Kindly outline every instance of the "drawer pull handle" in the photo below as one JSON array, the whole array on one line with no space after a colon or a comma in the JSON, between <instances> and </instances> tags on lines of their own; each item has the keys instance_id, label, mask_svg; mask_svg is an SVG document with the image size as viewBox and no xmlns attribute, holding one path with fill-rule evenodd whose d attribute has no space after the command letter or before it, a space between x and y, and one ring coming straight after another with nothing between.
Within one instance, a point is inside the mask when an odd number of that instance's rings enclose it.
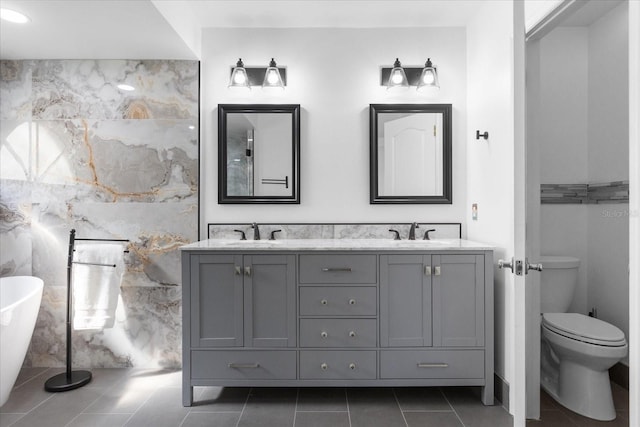
<instances>
[{"instance_id":1,"label":"drawer pull handle","mask_svg":"<svg viewBox=\"0 0 640 427\"><path fill-rule=\"evenodd\" d=\"M328 337L328 333L324 331L322 331L321 334L320 334L322 338L326 338Z\"/></svg>"},{"instance_id":2,"label":"drawer pull handle","mask_svg":"<svg viewBox=\"0 0 640 427\"><path fill-rule=\"evenodd\" d=\"M351 299L348 301L349 305L354 305L356 304L356 300L355 299Z\"/></svg>"},{"instance_id":3,"label":"drawer pull handle","mask_svg":"<svg viewBox=\"0 0 640 427\"><path fill-rule=\"evenodd\" d=\"M326 363L322 363L320 366L322 370L326 370L328 369L328 365Z\"/></svg>"},{"instance_id":4,"label":"drawer pull handle","mask_svg":"<svg viewBox=\"0 0 640 427\"><path fill-rule=\"evenodd\" d=\"M260 367L260 364L258 363L251 364L233 363L229 363L228 366L229 368L244 369L242 368L251 369L256 369Z\"/></svg>"},{"instance_id":5,"label":"drawer pull handle","mask_svg":"<svg viewBox=\"0 0 640 427\"><path fill-rule=\"evenodd\" d=\"M350 331L349 333L349 337L353 337L352 338L356 337L356 333L354 331Z\"/></svg>"},{"instance_id":6,"label":"drawer pull handle","mask_svg":"<svg viewBox=\"0 0 640 427\"><path fill-rule=\"evenodd\" d=\"M322 271L325 272L350 272L353 270L349 267L344 267L346 268L322 268Z\"/></svg>"},{"instance_id":7,"label":"drawer pull handle","mask_svg":"<svg viewBox=\"0 0 640 427\"><path fill-rule=\"evenodd\" d=\"M328 303L329 302L325 299L322 299L321 302L322 305L327 305Z\"/></svg>"},{"instance_id":8,"label":"drawer pull handle","mask_svg":"<svg viewBox=\"0 0 640 427\"><path fill-rule=\"evenodd\" d=\"M356 368L356 367L355 363L351 363L350 362L349 367L351 370L355 370Z\"/></svg>"},{"instance_id":9,"label":"drawer pull handle","mask_svg":"<svg viewBox=\"0 0 640 427\"><path fill-rule=\"evenodd\" d=\"M417 364L418 368L447 368L449 365L446 363L419 363Z\"/></svg>"}]
</instances>

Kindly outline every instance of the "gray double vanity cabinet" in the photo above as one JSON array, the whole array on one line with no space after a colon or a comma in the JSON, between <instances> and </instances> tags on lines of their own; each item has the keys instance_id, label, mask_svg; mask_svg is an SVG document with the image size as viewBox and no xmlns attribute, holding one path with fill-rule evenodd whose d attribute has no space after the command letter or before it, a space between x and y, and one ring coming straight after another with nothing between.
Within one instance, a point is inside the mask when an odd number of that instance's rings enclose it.
<instances>
[{"instance_id":1,"label":"gray double vanity cabinet","mask_svg":"<svg viewBox=\"0 0 640 427\"><path fill-rule=\"evenodd\" d=\"M183 406L193 405L193 386L283 386L481 386L483 404L493 405L493 251L487 245L461 240L308 239L269 241L210 239L182 247L183 301Z\"/></svg>"}]
</instances>

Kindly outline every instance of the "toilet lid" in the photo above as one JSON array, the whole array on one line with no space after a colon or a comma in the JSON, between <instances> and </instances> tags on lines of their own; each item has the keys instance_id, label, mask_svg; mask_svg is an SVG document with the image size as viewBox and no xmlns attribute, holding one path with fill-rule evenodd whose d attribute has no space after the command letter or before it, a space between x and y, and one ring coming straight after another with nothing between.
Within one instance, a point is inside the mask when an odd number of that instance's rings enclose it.
<instances>
[{"instance_id":1,"label":"toilet lid","mask_svg":"<svg viewBox=\"0 0 640 427\"><path fill-rule=\"evenodd\" d=\"M604 321L578 313L543 313L543 325L552 330L569 338L589 343L605 346L621 346L626 344L624 333L618 328Z\"/></svg>"}]
</instances>

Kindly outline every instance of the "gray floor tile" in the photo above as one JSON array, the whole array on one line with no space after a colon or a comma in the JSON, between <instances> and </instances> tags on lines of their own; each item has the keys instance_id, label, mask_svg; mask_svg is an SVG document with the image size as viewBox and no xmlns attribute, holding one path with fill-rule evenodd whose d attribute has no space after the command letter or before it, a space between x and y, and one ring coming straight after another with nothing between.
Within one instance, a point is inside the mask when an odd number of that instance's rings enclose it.
<instances>
[{"instance_id":1,"label":"gray floor tile","mask_svg":"<svg viewBox=\"0 0 640 427\"><path fill-rule=\"evenodd\" d=\"M109 368L96 368L89 370L92 374L92 379L88 386L94 387L109 388L120 382L127 379L129 375L129 371L125 369Z\"/></svg>"},{"instance_id":2,"label":"gray floor tile","mask_svg":"<svg viewBox=\"0 0 640 427\"><path fill-rule=\"evenodd\" d=\"M195 400L191 409L192 412L241 412L247 400L249 394L250 388L236 387L202 387L202 389L197 391Z\"/></svg>"},{"instance_id":3,"label":"gray floor tile","mask_svg":"<svg viewBox=\"0 0 640 427\"><path fill-rule=\"evenodd\" d=\"M611 386L614 405L617 411L625 412L629 412L629 391L626 389L615 383L611 382Z\"/></svg>"},{"instance_id":4,"label":"gray floor tile","mask_svg":"<svg viewBox=\"0 0 640 427\"><path fill-rule=\"evenodd\" d=\"M293 425L295 410L295 400L291 401L275 400L253 400L250 398L246 405L238 423L238 427L280 427Z\"/></svg>"},{"instance_id":5,"label":"gray floor tile","mask_svg":"<svg viewBox=\"0 0 640 427\"><path fill-rule=\"evenodd\" d=\"M131 414L135 412L148 400L150 396L156 389L148 384L136 384L135 380L126 379L106 390L97 400L84 410L85 413L120 413Z\"/></svg>"},{"instance_id":6,"label":"gray floor tile","mask_svg":"<svg viewBox=\"0 0 640 427\"><path fill-rule=\"evenodd\" d=\"M404 412L405 419L407 423L408 427L464 427L463 425L454 412Z\"/></svg>"},{"instance_id":7,"label":"gray floor tile","mask_svg":"<svg viewBox=\"0 0 640 427\"><path fill-rule=\"evenodd\" d=\"M181 427L236 427L240 414L231 412L223 413L192 412L187 415Z\"/></svg>"},{"instance_id":8,"label":"gray floor tile","mask_svg":"<svg viewBox=\"0 0 640 427\"><path fill-rule=\"evenodd\" d=\"M347 398L349 402L361 401L396 402L396 399L392 388L388 387L360 387L356 388L347 388Z\"/></svg>"},{"instance_id":9,"label":"gray floor tile","mask_svg":"<svg viewBox=\"0 0 640 427\"><path fill-rule=\"evenodd\" d=\"M64 369L51 369L42 377L39 376L25 382L18 386L13 388L7 402L0 409L0 413L24 413L28 412L44 402L54 396L54 394L44 391L44 384L47 378L64 371Z\"/></svg>"},{"instance_id":10,"label":"gray floor tile","mask_svg":"<svg viewBox=\"0 0 640 427\"><path fill-rule=\"evenodd\" d=\"M181 393L181 389L176 387L160 387L150 395L148 400L140 407L125 425L128 427L146 427L150 426L159 427L174 427L179 426L190 410L182 406Z\"/></svg>"},{"instance_id":11,"label":"gray floor tile","mask_svg":"<svg viewBox=\"0 0 640 427\"><path fill-rule=\"evenodd\" d=\"M19 419L25 415L26 414L14 414L0 413L0 427L7 427L11 425Z\"/></svg>"},{"instance_id":12,"label":"gray floor tile","mask_svg":"<svg viewBox=\"0 0 640 427\"><path fill-rule=\"evenodd\" d=\"M65 427L123 427L131 415L127 414L80 414L70 423Z\"/></svg>"},{"instance_id":13,"label":"gray floor tile","mask_svg":"<svg viewBox=\"0 0 640 427\"><path fill-rule=\"evenodd\" d=\"M343 388L335 388L331 387L325 388L310 388L304 387L299 389L298 394L297 411L347 411L347 405L346 390Z\"/></svg>"},{"instance_id":14,"label":"gray floor tile","mask_svg":"<svg viewBox=\"0 0 640 427\"><path fill-rule=\"evenodd\" d=\"M474 406L481 405L480 387L443 387L442 391L446 398L453 407L468 405Z\"/></svg>"},{"instance_id":15,"label":"gray floor tile","mask_svg":"<svg viewBox=\"0 0 640 427\"><path fill-rule=\"evenodd\" d=\"M344 411L345 412L297 412L296 415L294 427L350 427L348 412Z\"/></svg>"},{"instance_id":16,"label":"gray floor tile","mask_svg":"<svg viewBox=\"0 0 640 427\"><path fill-rule=\"evenodd\" d=\"M100 396L103 390L95 388L84 387L75 390L53 394L50 398L16 422L13 426L18 427L45 427L64 426L71 421Z\"/></svg>"},{"instance_id":17,"label":"gray floor tile","mask_svg":"<svg viewBox=\"0 0 640 427\"><path fill-rule=\"evenodd\" d=\"M349 408L351 423L351 427L407 427L399 407L395 401L389 402L376 399L374 400L358 400L352 401L349 396Z\"/></svg>"},{"instance_id":18,"label":"gray floor tile","mask_svg":"<svg viewBox=\"0 0 640 427\"><path fill-rule=\"evenodd\" d=\"M404 388L395 388L394 391L401 409L402 411L409 410L430 411L434 410L443 411L452 411L451 405L448 403L440 389L435 387L417 387L413 388L408 387Z\"/></svg>"},{"instance_id":19,"label":"gray floor tile","mask_svg":"<svg viewBox=\"0 0 640 427\"><path fill-rule=\"evenodd\" d=\"M565 415L561 412L557 410L541 410L539 420L527 420L527 427L575 427L575 424Z\"/></svg>"},{"instance_id":20,"label":"gray floor tile","mask_svg":"<svg viewBox=\"0 0 640 427\"><path fill-rule=\"evenodd\" d=\"M294 387L253 387L250 392L250 399L257 400L276 400L295 401L298 391L298 389Z\"/></svg>"},{"instance_id":21,"label":"gray floor tile","mask_svg":"<svg viewBox=\"0 0 640 427\"><path fill-rule=\"evenodd\" d=\"M37 368L23 368L21 369L14 385L15 388L30 380L38 376L46 373L49 368L35 367Z\"/></svg>"},{"instance_id":22,"label":"gray floor tile","mask_svg":"<svg viewBox=\"0 0 640 427\"><path fill-rule=\"evenodd\" d=\"M511 415L500 406L484 406L479 400L476 406L467 403L461 406L453 405L454 410L462 421L466 427L512 427L513 423L513 419Z\"/></svg>"}]
</instances>

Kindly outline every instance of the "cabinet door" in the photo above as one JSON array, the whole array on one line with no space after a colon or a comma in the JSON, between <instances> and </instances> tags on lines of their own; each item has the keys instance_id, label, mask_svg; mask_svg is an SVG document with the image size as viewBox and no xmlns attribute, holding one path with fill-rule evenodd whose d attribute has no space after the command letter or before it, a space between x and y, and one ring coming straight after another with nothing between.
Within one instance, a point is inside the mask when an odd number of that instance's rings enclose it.
<instances>
[{"instance_id":1,"label":"cabinet door","mask_svg":"<svg viewBox=\"0 0 640 427\"><path fill-rule=\"evenodd\" d=\"M240 273L242 264L242 256L234 255L191 255L191 280L192 285L191 298L191 341L193 347L227 347L243 345L243 277Z\"/></svg>"},{"instance_id":2,"label":"cabinet door","mask_svg":"<svg viewBox=\"0 0 640 427\"><path fill-rule=\"evenodd\" d=\"M381 347L420 347L432 345L431 292L430 256L416 255L381 255L380 260L380 335Z\"/></svg>"},{"instance_id":3,"label":"cabinet door","mask_svg":"<svg viewBox=\"0 0 640 427\"><path fill-rule=\"evenodd\" d=\"M296 343L295 268L295 255L244 255L245 346L256 347L294 347Z\"/></svg>"},{"instance_id":4,"label":"cabinet door","mask_svg":"<svg viewBox=\"0 0 640 427\"><path fill-rule=\"evenodd\" d=\"M483 255L456 255L434 255L432 260L433 266L433 346L482 346L484 342L484 259Z\"/></svg>"}]
</instances>

